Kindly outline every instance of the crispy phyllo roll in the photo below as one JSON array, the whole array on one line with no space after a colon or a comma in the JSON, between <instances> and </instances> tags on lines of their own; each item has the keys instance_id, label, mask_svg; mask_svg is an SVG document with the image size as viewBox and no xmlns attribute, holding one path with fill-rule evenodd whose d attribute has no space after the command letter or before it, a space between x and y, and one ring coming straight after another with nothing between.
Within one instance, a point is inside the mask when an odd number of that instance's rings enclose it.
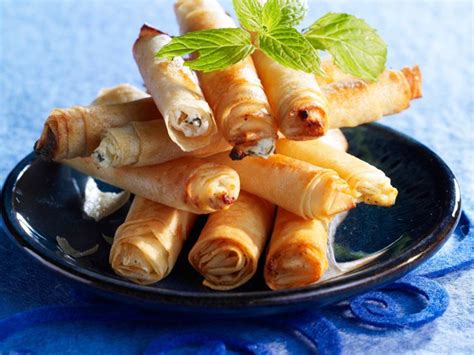
<instances>
[{"instance_id":1,"label":"crispy phyllo roll","mask_svg":"<svg viewBox=\"0 0 474 355\"><path fill-rule=\"evenodd\" d=\"M306 286L318 281L327 269L328 265L327 255L328 225L328 219L316 219L306 220L279 207L265 262L264 271L265 281L268 287L274 290L287 289Z\"/></svg>"},{"instance_id":2,"label":"crispy phyllo roll","mask_svg":"<svg viewBox=\"0 0 474 355\"><path fill-rule=\"evenodd\" d=\"M418 65L416 65L412 67L405 67L401 69L402 74L403 73L409 84L411 93L411 98L413 99L417 99L422 97L422 75Z\"/></svg>"},{"instance_id":3,"label":"crispy phyllo roll","mask_svg":"<svg viewBox=\"0 0 474 355\"><path fill-rule=\"evenodd\" d=\"M376 82L370 83L358 79L338 81L322 87L323 91L327 98L329 103L329 122L331 128L352 127L378 120L383 116L397 113L409 107L411 100L421 97L421 75L418 66L411 68L405 68L401 71L395 70L386 70L379 78Z\"/></svg>"},{"instance_id":4,"label":"crispy phyllo roll","mask_svg":"<svg viewBox=\"0 0 474 355\"><path fill-rule=\"evenodd\" d=\"M93 159L100 165L106 167L111 166L115 167L126 166L143 166L159 164L185 156L191 155L201 157L210 155L229 150L231 148L227 142L222 138L213 144L199 149L192 152L185 152L180 148L169 138L166 126L163 120L153 120L155 121L136 122L132 122L124 126L112 128L106 130L104 137L98 147L92 155Z\"/></svg>"},{"instance_id":5,"label":"crispy phyllo roll","mask_svg":"<svg viewBox=\"0 0 474 355\"><path fill-rule=\"evenodd\" d=\"M308 163L279 154L275 154L266 159L258 157L249 157L241 161L232 161L224 152L207 158L208 160L231 167L239 174L242 189L254 194L294 213L306 219L323 218L351 209L355 206L351 191L346 182L337 175L333 170L316 167Z\"/></svg>"},{"instance_id":6,"label":"crispy phyllo roll","mask_svg":"<svg viewBox=\"0 0 474 355\"><path fill-rule=\"evenodd\" d=\"M168 206L198 214L204 214L227 208L234 203L238 196L240 188L239 178L236 172L227 166L207 162L202 159L191 157L186 157L157 165L133 168L126 167L120 168L110 168L98 167L91 158L79 158L63 161L68 165L83 173L143 197Z\"/></svg>"},{"instance_id":7,"label":"crispy phyllo roll","mask_svg":"<svg viewBox=\"0 0 474 355\"><path fill-rule=\"evenodd\" d=\"M347 151L349 147L348 142L342 131L339 129L331 129L323 136L317 139L319 140L319 141L331 146L336 149L343 151ZM309 141L310 145L312 141Z\"/></svg>"},{"instance_id":8,"label":"crispy phyllo roll","mask_svg":"<svg viewBox=\"0 0 474 355\"><path fill-rule=\"evenodd\" d=\"M54 109L49 115L45 123L41 136L35 145L35 150L38 155L47 160L58 160L89 156L99 144L103 133L108 128L122 126L132 121L144 121L156 119L161 119L161 115L151 97L124 103L103 105L81 106L75 106L71 108L63 109Z\"/></svg>"},{"instance_id":9,"label":"crispy phyllo roll","mask_svg":"<svg viewBox=\"0 0 474 355\"><path fill-rule=\"evenodd\" d=\"M130 84L120 84L114 87L101 89L97 95L96 99L93 101L91 105L105 105L123 103L137 100L145 98L151 96L144 91Z\"/></svg>"},{"instance_id":10,"label":"crispy phyllo roll","mask_svg":"<svg viewBox=\"0 0 474 355\"><path fill-rule=\"evenodd\" d=\"M192 151L211 144L213 137L217 131L212 112L204 97L196 76L189 68L184 66L184 60L180 56L172 59L160 59L155 56L160 49L171 41L171 37L147 25L143 25L138 38L133 47L133 55L146 86L163 116L170 138L184 151Z\"/></svg>"},{"instance_id":11,"label":"crispy phyllo roll","mask_svg":"<svg viewBox=\"0 0 474 355\"><path fill-rule=\"evenodd\" d=\"M256 51L253 55L253 59L269 101L273 114L277 121L280 130L287 138L295 140L301 140L312 139L324 135L328 128L328 113L329 109L327 100L319 86L314 75L286 67L276 62L261 51Z\"/></svg>"},{"instance_id":12,"label":"crispy phyllo roll","mask_svg":"<svg viewBox=\"0 0 474 355\"><path fill-rule=\"evenodd\" d=\"M109 261L114 271L119 275L138 284L151 284L159 281L168 275L173 268L184 243L196 219L195 214L170 207L136 196L128 213L126 220L116 231L109 257Z\"/></svg>"},{"instance_id":13,"label":"crispy phyllo roll","mask_svg":"<svg viewBox=\"0 0 474 355\"><path fill-rule=\"evenodd\" d=\"M219 130L226 140L234 147L231 154L234 159L240 159L247 155L267 156L273 153L277 130L276 125L270 113L269 104L261 83L257 75L252 59L249 57L240 62L222 70L208 73L200 72L198 74L203 92L213 111ZM216 0L177 0L175 6L175 11L182 33L207 29L236 27L234 22Z\"/></svg>"},{"instance_id":14,"label":"crispy phyllo roll","mask_svg":"<svg viewBox=\"0 0 474 355\"><path fill-rule=\"evenodd\" d=\"M196 243L191 250L188 258L191 264L204 278L204 285L216 290L229 290L245 284L256 272L258 261L273 225L274 205L258 197L242 191L236 203L229 209L211 214Z\"/></svg>"},{"instance_id":15,"label":"crispy phyllo roll","mask_svg":"<svg viewBox=\"0 0 474 355\"><path fill-rule=\"evenodd\" d=\"M391 184L391 180L382 171L358 158L331 146L319 140L315 140L304 142L298 142L285 139L280 139L277 143L277 152L281 154L313 164L317 166L334 170L346 181L352 190L354 196L358 201L381 206L392 206L395 202L398 192Z\"/></svg>"}]
</instances>

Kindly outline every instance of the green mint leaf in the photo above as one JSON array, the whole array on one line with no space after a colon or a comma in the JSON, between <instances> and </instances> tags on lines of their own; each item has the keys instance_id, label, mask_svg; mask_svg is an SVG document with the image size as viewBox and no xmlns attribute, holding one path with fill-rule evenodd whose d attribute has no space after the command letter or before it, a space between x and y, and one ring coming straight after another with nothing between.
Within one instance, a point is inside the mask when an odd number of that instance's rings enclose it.
<instances>
[{"instance_id":1,"label":"green mint leaf","mask_svg":"<svg viewBox=\"0 0 474 355\"><path fill-rule=\"evenodd\" d=\"M320 60L317 52L305 38L295 28L280 27L267 32L259 34L259 48L268 56L282 65L297 70L304 71L310 73L323 74L320 68Z\"/></svg>"},{"instance_id":2,"label":"green mint leaf","mask_svg":"<svg viewBox=\"0 0 474 355\"><path fill-rule=\"evenodd\" d=\"M336 65L345 72L364 79L374 81L384 71L387 54L387 48L385 43L373 28L372 28L363 20L351 15L342 13L329 13L316 21L304 34L305 36L315 49L327 50L333 57Z\"/></svg>"},{"instance_id":3,"label":"green mint leaf","mask_svg":"<svg viewBox=\"0 0 474 355\"><path fill-rule=\"evenodd\" d=\"M261 17L261 23L263 28L263 32L270 31L275 28L279 26L279 25L282 20L282 14L280 6L280 0L268 0L264 5L262 10Z\"/></svg>"},{"instance_id":4,"label":"green mint leaf","mask_svg":"<svg viewBox=\"0 0 474 355\"><path fill-rule=\"evenodd\" d=\"M223 69L244 59L253 52L255 48L252 43L250 34L245 30L238 28L220 28L186 33L182 36L174 37L171 42L163 46L156 56L160 58L168 58L195 53L199 54L198 58L184 62L184 64L194 70L206 72Z\"/></svg>"},{"instance_id":5,"label":"green mint leaf","mask_svg":"<svg viewBox=\"0 0 474 355\"><path fill-rule=\"evenodd\" d=\"M306 0L277 0L281 13L281 19L279 25L282 26L287 26L292 27L297 25L303 20L306 15L308 10Z\"/></svg>"},{"instance_id":6,"label":"green mint leaf","mask_svg":"<svg viewBox=\"0 0 474 355\"><path fill-rule=\"evenodd\" d=\"M261 29L261 22L262 6L258 0L233 0L233 7L236 13L238 19L242 27L248 30L253 31L257 31Z\"/></svg>"}]
</instances>

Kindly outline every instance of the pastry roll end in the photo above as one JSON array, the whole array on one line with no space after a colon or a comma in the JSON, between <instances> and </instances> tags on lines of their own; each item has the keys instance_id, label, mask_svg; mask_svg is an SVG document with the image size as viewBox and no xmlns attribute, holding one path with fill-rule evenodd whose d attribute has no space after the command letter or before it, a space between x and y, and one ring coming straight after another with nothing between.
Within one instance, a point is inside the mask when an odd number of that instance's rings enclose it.
<instances>
[{"instance_id":1,"label":"pastry roll end","mask_svg":"<svg viewBox=\"0 0 474 355\"><path fill-rule=\"evenodd\" d=\"M328 265L327 259L324 251L310 243L303 244L296 239L294 242L284 246L280 251L275 253L267 262L264 273L267 286L273 290L294 288L307 286L319 280L327 269ZM306 272L301 272L302 268Z\"/></svg>"},{"instance_id":2,"label":"pastry roll end","mask_svg":"<svg viewBox=\"0 0 474 355\"><path fill-rule=\"evenodd\" d=\"M322 136L326 133L328 127L327 116L324 110L319 106L311 103L305 106L300 106L292 110L288 113L287 118L281 122L281 129L286 137L295 140L307 140ZM303 126L305 130L301 130Z\"/></svg>"},{"instance_id":3,"label":"pastry roll end","mask_svg":"<svg viewBox=\"0 0 474 355\"><path fill-rule=\"evenodd\" d=\"M264 270L264 276L267 286L274 290L295 288L309 285L319 280L327 269L328 265L327 255L328 223L328 219L318 219L306 220L279 207L266 258Z\"/></svg>"},{"instance_id":4,"label":"pastry roll end","mask_svg":"<svg viewBox=\"0 0 474 355\"><path fill-rule=\"evenodd\" d=\"M216 290L227 290L235 288L247 282L256 272L258 261L273 224L274 206L270 203L246 192L242 192L237 202L228 210L216 212L210 216L196 243L191 250L188 257L189 261L195 270L199 272L204 278L203 285Z\"/></svg>"},{"instance_id":5,"label":"pastry roll end","mask_svg":"<svg viewBox=\"0 0 474 355\"><path fill-rule=\"evenodd\" d=\"M189 212L179 210L136 196L134 200L124 223L117 229L110 253L109 261L114 271L119 275L139 284L147 285L159 281L168 275L173 268L184 243L196 219L196 215Z\"/></svg>"},{"instance_id":6,"label":"pastry roll end","mask_svg":"<svg viewBox=\"0 0 474 355\"><path fill-rule=\"evenodd\" d=\"M306 204L303 207L304 216L309 219L320 217L329 217L341 212L349 210L355 207L355 202L354 197L350 188L346 181L340 178L337 173L329 169L322 169L320 173L313 180L310 184L308 191L310 195L309 198L305 199Z\"/></svg>"},{"instance_id":7,"label":"pastry roll end","mask_svg":"<svg viewBox=\"0 0 474 355\"><path fill-rule=\"evenodd\" d=\"M186 194L185 199L190 201L196 208L203 211L212 212L219 210L226 209L232 205L238 198L240 190L240 182L238 174L232 169L226 166L211 163L207 163L197 168L195 174L189 178L186 184Z\"/></svg>"},{"instance_id":8,"label":"pastry roll end","mask_svg":"<svg viewBox=\"0 0 474 355\"><path fill-rule=\"evenodd\" d=\"M229 155L232 160L240 160L248 156L256 156L266 158L274 153L275 149L275 138L264 138L259 140L246 142L242 144L234 146Z\"/></svg>"},{"instance_id":9,"label":"pastry roll end","mask_svg":"<svg viewBox=\"0 0 474 355\"><path fill-rule=\"evenodd\" d=\"M398 190L391 185L389 178L384 175L379 178L380 182L376 184L371 180L366 182L362 180L357 186L357 192L361 195L357 198L361 201L367 204L376 205L386 207L390 207L394 205L398 194Z\"/></svg>"},{"instance_id":10,"label":"pastry roll end","mask_svg":"<svg viewBox=\"0 0 474 355\"><path fill-rule=\"evenodd\" d=\"M46 121L41 135L39 139L35 144L34 149L37 155L46 160L60 160L83 155L87 149L87 144L91 142L86 142L86 129L83 116L87 108L76 106L68 109L54 109L49 115Z\"/></svg>"},{"instance_id":11,"label":"pastry roll end","mask_svg":"<svg viewBox=\"0 0 474 355\"><path fill-rule=\"evenodd\" d=\"M156 261L168 259L168 253L159 242L155 241L155 234L150 231L136 236L136 242L130 239L129 243L122 243L117 246L115 251L110 254L111 258L110 262L117 274L139 284L145 285L154 283L164 278L168 273L168 264ZM153 258L148 260L147 255L152 249L153 253Z\"/></svg>"},{"instance_id":12,"label":"pastry roll end","mask_svg":"<svg viewBox=\"0 0 474 355\"><path fill-rule=\"evenodd\" d=\"M140 29L139 36L135 42L134 45L135 46L139 40L140 39L146 37L153 37L157 35L164 35L169 36L169 35L145 23L142 26Z\"/></svg>"},{"instance_id":13,"label":"pastry roll end","mask_svg":"<svg viewBox=\"0 0 474 355\"><path fill-rule=\"evenodd\" d=\"M129 165L133 165L138 161L140 152L140 141L132 125L125 125L127 126L109 129L100 144L92 154L92 157L96 164L103 167L117 167Z\"/></svg>"},{"instance_id":14,"label":"pastry roll end","mask_svg":"<svg viewBox=\"0 0 474 355\"><path fill-rule=\"evenodd\" d=\"M43 160L50 161L53 159L55 150L57 149L56 137L52 129L48 127L45 127L42 133L40 138L36 141L33 148L37 156L41 157Z\"/></svg>"},{"instance_id":15,"label":"pastry roll end","mask_svg":"<svg viewBox=\"0 0 474 355\"><path fill-rule=\"evenodd\" d=\"M402 69L401 70L401 71L405 76L410 86L411 92L411 98L414 99L421 98L422 96L422 90L421 86L422 80L422 75L418 65L416 65L412 67L406 67Z\"/></svg>"}]
</instances>

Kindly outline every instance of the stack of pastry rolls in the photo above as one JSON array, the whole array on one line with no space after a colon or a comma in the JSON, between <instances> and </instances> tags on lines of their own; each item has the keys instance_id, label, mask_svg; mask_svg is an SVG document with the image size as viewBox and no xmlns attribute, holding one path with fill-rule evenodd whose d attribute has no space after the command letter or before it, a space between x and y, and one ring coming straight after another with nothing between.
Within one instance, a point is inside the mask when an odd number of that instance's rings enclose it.
<instances>
[{"instance_id":1,"label":"stack of pastry rolls","mask_svg":"<svg viewBox=\"0 0 474 355\"><path fill-rule=\"evenodd\" d=\"M135 197L125 221L116 231L109 259L112 269L120 276L138 284L154 284L170 274L197 218L206 214L207 221L187 256L189 263L202 277L204 286L217 290L231 290L244 284L254 276L262 260L265 283L273 290L301 287L317 282L328 267L326 256L329 224L336 215L363 203L389 207L395 203L397 190L381 170L347 153L348 143L339 128L352 127L371 122L406 109L412 100L421 96L421 74L417 66L400 70L387 70L374 82L363 81L341 72L329 57L321 63L326 76L315 76L285 68L259 52L243 61L221 71L206 73L195 73L185 66L183 58L159 59L154 54L171 40L170 36L148 25L143 25L133 46L133 56L148 92L127 84L101 90L91 105L52 110L34 149L42 159L60 162L91 176L133 193ZM175 9L181 32L237 26L216 0L176 0Z\"/></svg>"}]
</instances>

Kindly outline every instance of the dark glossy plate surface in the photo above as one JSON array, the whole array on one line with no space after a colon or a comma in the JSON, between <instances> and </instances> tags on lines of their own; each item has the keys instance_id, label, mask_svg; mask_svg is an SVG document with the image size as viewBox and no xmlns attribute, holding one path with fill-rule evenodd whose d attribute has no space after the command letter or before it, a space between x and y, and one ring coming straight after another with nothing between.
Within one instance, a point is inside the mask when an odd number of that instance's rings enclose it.
<instances>
[{"instance_id":1,"label":"dark glossy plate surface","mask_svg":"<svg viewBox=\"0 0 474 355\"><path fill-rule=\"evenodd\" d=\"M163 281L151 286L139 286L116 276L108 264L109 245L101 235L113 236L115 228L125 219L128 204L111 216L98 223L83 217L81 205L84 188L87 177L61 165L39 161L31 154L21 161L10 174L4 186L2 196L2 211L6 226L17 243L48 268L60 273L77 284L108 297L145 306L185 312L243 316L271 313L287 312L309 306L315 307L338 301L380 286L402 276L435 253L447 239L457 223L460 212L460 198L458 185L452 173L442 160L425 146L398 132L377 124L344 130L350 144L350 152L385 171L399 191L397 203L392 209L362 205L351 211L337 231L335 250L338 261L352 260L391 245L384 254L363 267L310 287L278 292L268 290L263 282L261 268L249 283L238 289L224 293L209 290L201 285L202 278L187 264L186 255L198 232L194 231L173 272ZM61 253L56 242L56 236L66 237L75 249L86 250L99 243L99 251L91 256L74 259ZM114 189L101 183L101 189Z\"/></svg>"}]
</instances>

